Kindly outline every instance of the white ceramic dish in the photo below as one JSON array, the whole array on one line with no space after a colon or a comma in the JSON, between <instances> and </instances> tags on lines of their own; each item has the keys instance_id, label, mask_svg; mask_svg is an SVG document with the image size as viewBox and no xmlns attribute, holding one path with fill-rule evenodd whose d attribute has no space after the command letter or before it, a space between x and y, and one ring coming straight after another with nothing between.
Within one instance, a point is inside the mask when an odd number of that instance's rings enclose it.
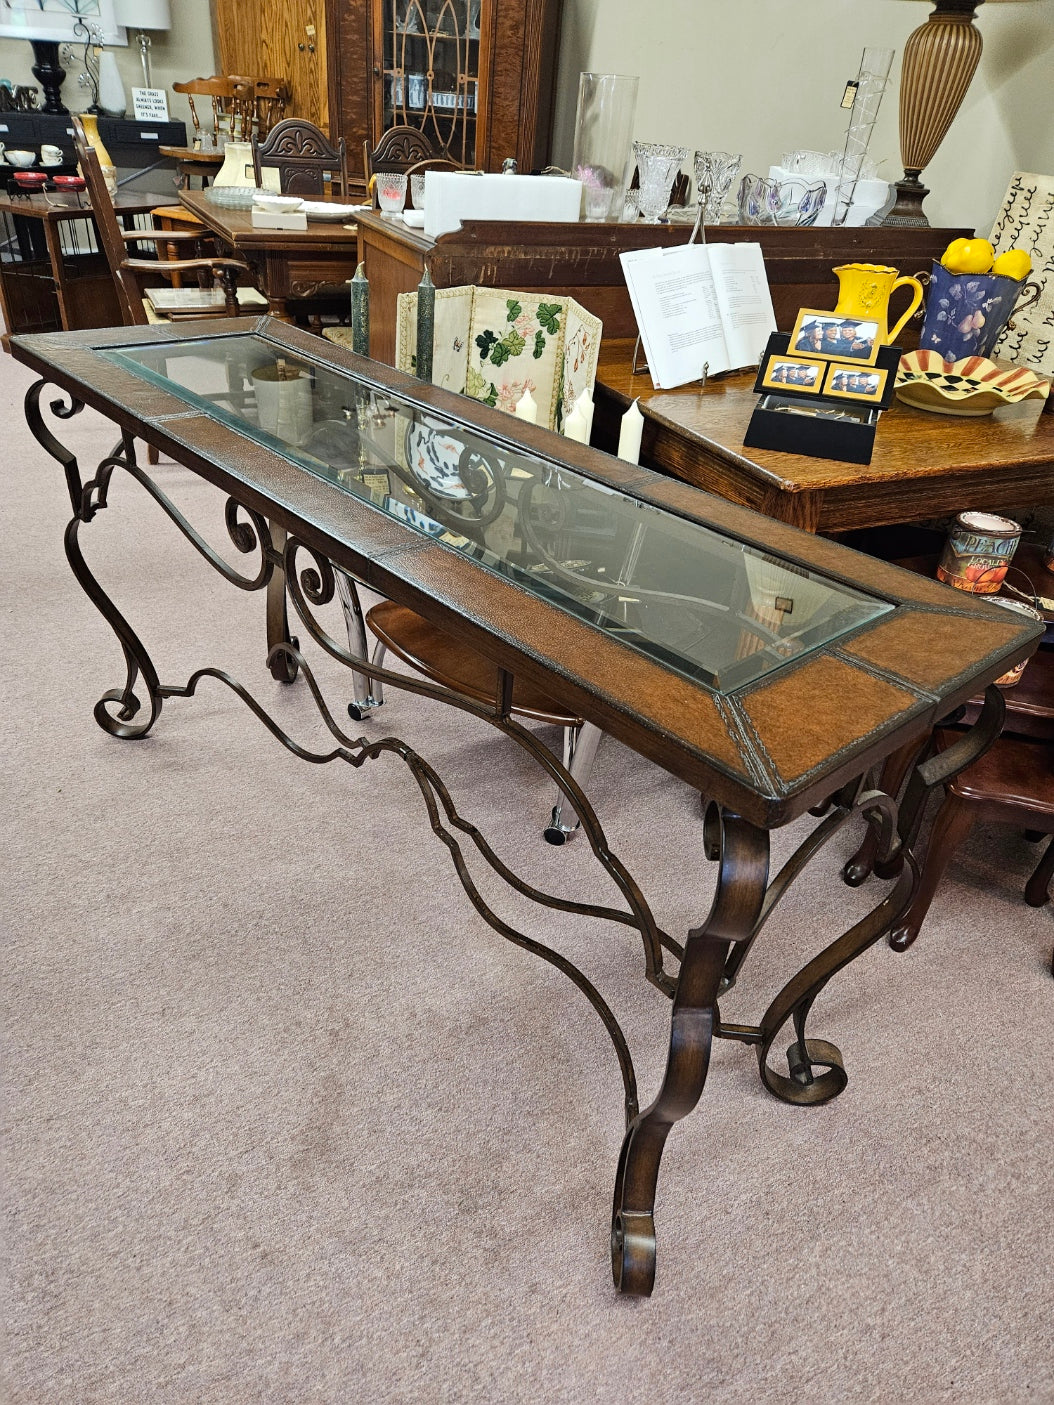
<instances>
[{"instance_id":1,"label":"white ceramic dish","mask_svg":"<svg viewBox=\"0 0 1054 1405\"><path fill-rule=\"evenodd\" d=\"M24 150L13 150L7 149L4 154L8 163L16 168L27 169L35 164L37 157L35 152Z\"/></svg>"},{"instance_id":2,"label":"white ceramic dish","mask_svg":"<svg viewBox=\"0 0 1054 1405\"><path fill-rule=\"evenodd\" d=\"M342 223L358 212L362 206L339 204L328 202L320 202L302 201L299 207L300 211L306 215L309 221L329 221Z\"/></svg>"},{"instance_id":3,"label":"white ceramic dish","mask_svg":"<svg viewBox=\"0 0 1054 1405\"><path fill-rule=\"evenodd\" d=\"M257 191L254 195L254 206L271 213L289 213L300 210L304 202L301 197L261 193Z\"/></svg>"}]
</instances>

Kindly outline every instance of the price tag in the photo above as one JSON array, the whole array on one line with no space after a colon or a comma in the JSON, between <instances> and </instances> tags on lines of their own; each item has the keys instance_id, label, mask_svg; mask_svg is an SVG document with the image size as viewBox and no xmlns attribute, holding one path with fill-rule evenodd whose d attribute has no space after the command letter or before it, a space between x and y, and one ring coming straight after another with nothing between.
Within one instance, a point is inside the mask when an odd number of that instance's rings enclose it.
<instances>
[{"instance_id":1,"label":"price tag","mask_svg":"<svg viewBox=\"0 0 1054 1405\"><path fill-rule=\"evenodd\" d=\"M169 118L167 94L165 89L133 87L132 91L134 120L142 122L167 122Z\"/></svg>"},{"instance_id":2,"label":"price tag","mask_svg":"<svg viewBox=\"0 0 1054 1405\"><path fill-rule=\"evenodd\" d=\"M841 109L850 109L854 106L855 100L859 86L858 80L854 79L847 82L840 105Z\"/></svg>"}]
</instances>

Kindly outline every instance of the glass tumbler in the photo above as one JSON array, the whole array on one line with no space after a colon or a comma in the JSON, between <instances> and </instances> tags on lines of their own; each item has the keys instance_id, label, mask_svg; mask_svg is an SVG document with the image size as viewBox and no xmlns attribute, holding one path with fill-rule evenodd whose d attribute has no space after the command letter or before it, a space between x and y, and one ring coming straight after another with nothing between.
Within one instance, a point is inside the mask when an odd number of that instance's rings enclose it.
<instances>
[{"instance_id":1,"label":"glass tumbler","mask_svg":"<svg viewBox=\"0 0 1054 1405\"><path fill-rule=\"evenodd\" d=\"M618 220L621 216L628 176L627 167L639 80L636 76L582 73L580 78L571 174L582 182L585 219L591 221Z\"/></svg>"},{"instance_id":2,"label":"glass tumbler","mask_svg":"<svg viewBox=\"0 0 1054 1405\"><path fill-rule=\"evenodd\" d=\"M665 144L634 141L633 152L638 167L640 192L639 203L641 213L646 223L657 224L668 208L673 184L683 163L687 160L688 151L686 147Z\"/></svg>"},{"instance_id":3,"label":"glass tumbler","mask_svg":"<svg viewBox=\"0 0 1054 1405\"><path fill-rule=\"evenodd\" d=\"M376 175L378 203L381 211L389 213L399 213L403 210L406 199L408 177L406 173L383 172Z\"/></svg>"},{"instance_id":4,"label":"glass tumbler","mask_svg":"<svg viewBox=\"0 0 1054 1405\"><path fill-rule=\"evenodd\" d=\"M413 208L418 211L423 211L425 207L425 176L423 172L410 175L410 189Z\"/></svg>"},{"instance_id":5,"label":"glass tumbler","mask_svg":"<svg viewBox=\"0 0 1054 1405\"><path fill-rule=\"evenodd\" d=\"M722 207L742 162L742 155L721 151L696 151L694 167L697 203L703 206L703 223L707 225L720 223Z\"/></svg>"}]
</instances>

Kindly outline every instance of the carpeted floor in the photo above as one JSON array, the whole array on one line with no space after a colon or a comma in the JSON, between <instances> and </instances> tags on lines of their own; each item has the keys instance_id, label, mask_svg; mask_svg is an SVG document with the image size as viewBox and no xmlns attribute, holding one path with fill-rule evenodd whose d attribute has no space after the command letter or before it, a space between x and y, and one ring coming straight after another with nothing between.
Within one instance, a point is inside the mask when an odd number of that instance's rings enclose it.
<instances>
[{"instance_id":1,"label":"carpeted floor","mask_svg":"<svg viewBox=\"0 0 1054 1405\"><path fill-rule=\"evenodd\" d=\"M25 432L19 401L29 376L0 358L0 404L4 405L3 720L5 1403L20 1405L320 1402L849 1402L1048 1402L1054 1400L1051 910L1028 909L1020 894L1037 852L1017 833L983 826L960 853L917 945L904 956L876 946L823 993L810 1030L842 1047L851 1081L825 1108L793 1110L763 1092L750 1049L719 1042L701 1107L670 1138L660 1180L658 1282L651 1301L620 1300L611 1287L606 1240L622 1108L619 1070L600 1023L566 979L497 937L469 908L407 770L391 758L363 769L305 766L279 747L231 693L206 683L195 700L170 700L148 740L120 744L94 724L93 704L124 677L117 643L71 577L61 547L69 509L62 474ZM81 535L89 561L150 646L163 680L180 681L201 662L229 666L305 743L321 735L303 684L284 690L263 669L262 601L223 584L131 481L115 478L107 511ZM397 695L363 730L405 735L448 777L463 809L531 880L569 895L614 898L581 842L556 851L540 841L547 787L501 736L421 701ZM590 787L616 851L642 880L663 925L680 934L707 911L714 877L702 854L697 797L608 740ZM599 984L628 1034L645 1100L655 1091L665 1057L669 1003L643 981L640 944L609 926L531 908L484 874L479 880L504 916L576 959ZM876 883L854 894L836 880L851 835L788 900L722 1013L751 1021L795 967L878 899ZM221 500L183 470L163 462L157 478L218 547L224 543ZM88 412L59 431L89 465L113 443L114 433ZM324 661L319 670L337 707L348 686ZM789 853L810 820L776 836L776 858Z\"/></svg>"}]
</instances>

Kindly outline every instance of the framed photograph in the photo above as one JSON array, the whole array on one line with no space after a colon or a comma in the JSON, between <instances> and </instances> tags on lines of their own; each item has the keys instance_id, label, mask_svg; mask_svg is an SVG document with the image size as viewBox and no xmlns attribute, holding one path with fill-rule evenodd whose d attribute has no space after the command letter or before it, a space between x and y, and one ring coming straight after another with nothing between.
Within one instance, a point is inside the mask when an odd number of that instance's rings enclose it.
<instances>
[{"instance_id":1,"label":"framed photograph","mask_svg":"<svg viewBox=\"0 0 1054 1405\"><path fill-rule=\"evenodd\" d=\"M848 398L860 402L872 402L877 405L882 400L889 372L874 366L869 366L858 363L830 363L827 369L827 376L823 393L825 397Z\"/></svg>"},{"instance_id":2,"label":"framed photograph","mask_svg":"<svg viewBox=\"0 0 1054 1405\"><path fill-rule=\"evenodd\" d=\"M778 390L782 389L814 394L819 394L827 364L820 360L774 355L769 360L761 377L761 384L765 389Z\"/></svg>"},{"instance_id":3,"label":"framed photograph","mask_svg":"<svg viewBox=\"0 0 1054 1405\"><path fill-rule=\"evenodd\" d=\"M0 0L0 37L30 40L85 41L84 29L74 30L78 22L99 35L100 41L107 44L127 45L127 34L124 27L116 24L112 0Z\"/></svg>"},{"instance_id":4,"label":"framed photograph","mask_svg":"<svg viewBox=\"0 0 1054 1405\"><path fill-rule=\"evenodd\" d=\"M787 350L797 356L843 361L851 360L866 364L874 364L880 348L878 323L809 309L801 309L798 314Z\"/></svg>"}]
</instances>

